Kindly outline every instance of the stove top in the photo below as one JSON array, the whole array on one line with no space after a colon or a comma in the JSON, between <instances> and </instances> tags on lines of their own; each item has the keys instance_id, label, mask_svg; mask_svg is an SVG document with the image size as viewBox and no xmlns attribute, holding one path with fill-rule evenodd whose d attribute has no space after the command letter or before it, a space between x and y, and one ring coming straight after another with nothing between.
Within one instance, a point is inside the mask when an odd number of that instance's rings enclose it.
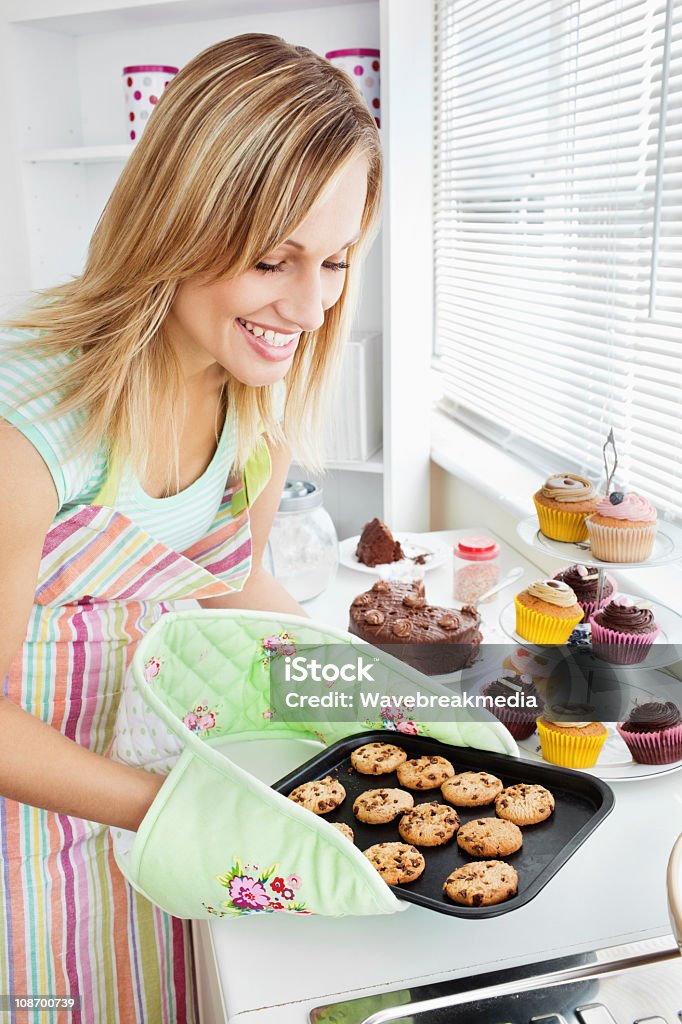
<instances>
[{"instance_id":1,"label":"stove top","mask_svg":"<svg viewBox=\"0 0 682 1024\"><path fill-rule=\"evenodd\" d=\"M310 1014L311 1024L389 1024L394 1021L412 1024L680 1024L682 1020L682 957L671 936L479 975L316 1007Z\"/></svg>"}]
</instances>

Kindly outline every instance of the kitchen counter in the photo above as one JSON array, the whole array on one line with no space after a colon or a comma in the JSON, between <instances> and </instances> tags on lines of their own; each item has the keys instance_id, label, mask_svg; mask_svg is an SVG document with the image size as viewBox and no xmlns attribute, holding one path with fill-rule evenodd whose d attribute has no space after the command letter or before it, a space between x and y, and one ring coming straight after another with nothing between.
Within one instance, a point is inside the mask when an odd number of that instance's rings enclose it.
<instances>
[{"instance_id":1,"label":"kitchen counter","mask_svg":"<svg viewBox=\"0 0 682 1024\"><path fill-rule=\"evenodd\" d=\"M306 1024L311 1007L333 1001L514 966L596 948L670 934L665 889L665 868L673 843L682 828L682 775L679 771L637 781L611 782L616 798L615 809L533 901L515 911L491 919L476 921L444 916L411 904L403 914L365 918L331 918L271 915L195 924L204 1024L222 1024L223 1019L244 1024ZM318 744L286 740L230 747L230 756L249 769L267 753L258 773L267 781L273 781L313 754ZM371 584L371 577L342 568L334 587L306 607L315 619L344 627L351 598ZM497 622L501 608L539 571L509 548L503 552L502 572L512 565L522 565L527 575L483 609L485 641L503 641ZM431 603L450 603L450 565L426 574L427 597ZM433 535L451 541L455 532Z\"/></svg>"}]
</instances>

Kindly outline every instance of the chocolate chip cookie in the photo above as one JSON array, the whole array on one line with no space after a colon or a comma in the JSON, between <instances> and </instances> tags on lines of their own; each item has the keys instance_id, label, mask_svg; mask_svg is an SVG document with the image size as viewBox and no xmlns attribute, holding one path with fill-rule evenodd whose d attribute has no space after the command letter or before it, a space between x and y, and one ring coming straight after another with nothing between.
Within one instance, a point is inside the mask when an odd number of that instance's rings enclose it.
<instances>
[{"instance_id":1,"label":"chocolate chip cookie","mask_svg":"<svg viewBox=\"0 0 682 1024\"><path fill-rule=\"evenodd\" d=\"M553 812L555 805L553 794L541 785L517 784L503 790L497 798L495 804L496 811L499 817L512 822L519 826L526 826L546 820Z\"/></svg>"},{"instance_id":2,"label":"chocolate chip cookie","mask_svg":"<svg viewBox=\"0 0 682 1024\"><path fill-rule=\"evenodd\" d=\"M510 855L520 849L523 843L523 838L520 828L512 822L496 818L479 818L468 822L459 829L457 836L457 841L460 848L470 855L478 857L502 857Z\"/></svg>"},{"instance_id":3,"label":"chocolate chip cookie","mask_svg":"<svg viewBox=\"0 0 682 1024\"><path fill-rule=\"evenodd\" d=\"M395 771L407 758L406 752L401 748L393 744L377 742L372 742L359 747L352 751L350 758L353 766L359 773L369 775L387 774Z\"/></svg>"},{"instance_id":4,"label":"chocolate chip cookie","mask_svg":"<svg viewBox=\"0 0 682 1024\"><path fill-rule=\"evenodd\" d=\"M398 826L400 835L402 839L417 846L433 847L445 844L453 837L460 825L459 817L453 808L434 801L419 804L405 814L401 819Z\"/></svg>"},{"instance_id":5,"label":"chocolate chip cookie","mask_svg":"<svg viewBox=\"0 0 682 1024\"><path fill-rule=\"evenodd\" d=\"M449 778L455 775L455 770L451 763L445 758L437 755L429 755L407 760L398 766L397 774L400 784L414 790L425 790L438 788Z\"/></svg>"},{"instance_id":6,"label":"chocolate chip cookie","mask_svg":"<svg viewBox=\"0 0 682 1024\"><path fill-rule=\"evenodd\" d=\"M400 789L383 788L365 791L357 797L353 805L353 814L361 821L368 824L384 824L392 821L399 815L411 809L415 805L412 795Z\"/></svg>"},{"instance_id":7,"label":"chocolate chip cookie","mask_svg":"<svg viewBox=\"0 0 682 1024\"><path fill-rule=\"evenodd\" d=\"M297 787L290 793L288 798L316 814L326 814L336 809L345 799L346 792L342 784L329 775L320 780L310 781Z\"/></svg>"},{"instance_id":8,"label":"chocolate chip cookie","mask_svg":"<svg viewBox=\"0 0 682 1024\"><path fill-rule=\"evenodd\" d=\"M413 846L405 843L393 842L387 842L374 845L362 852L376 869L387 884L394 885L410 883L416 880L424 872L425 862L423 855Z\"/></svg>"},{"instance_id":9,"label":"chocolate chip cookie","mask_svg":"<svg viewBox=\"0 0 682 1024\"><path fill-rule=\"evenodd\" d=\"M472 807L483 806L493 803L495 799L502 791L504 787L500 779L491 774L484 772L465 772L448 779L441 787L442 796L451 804L458 807Z\"/></svg>"},{"instance_id":10,"label":"chocolate chip cookie","mask_svg":"<svg viewBox=\"0 0 682 1024\"><path fill-rule=\"evenodd\" d=\"M336 823L331 823L333 827L339 831L347 838L352 842L354 842L354 834L352 829L346 824L342 822L338 822Z\"/></svg>"},{"instance_id":11,"label":"chocolate chip cookie","mask_svg":"<svg viewBox=\"0 0 682 1024\"><path fill-rule=\"evenodd\" d=\"M443 884L443 890L450 899L459 904L475 907L497 904L516 894L518 890L518 876L516 870L508 864L497 859L463 865L451 873Z\"/></svg>"}]
</instances>

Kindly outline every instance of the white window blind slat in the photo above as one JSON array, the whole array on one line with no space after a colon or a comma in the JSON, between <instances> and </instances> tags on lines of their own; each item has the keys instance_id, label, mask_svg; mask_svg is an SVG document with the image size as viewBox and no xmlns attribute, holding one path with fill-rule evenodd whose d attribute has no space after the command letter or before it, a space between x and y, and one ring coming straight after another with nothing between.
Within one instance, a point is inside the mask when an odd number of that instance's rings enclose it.
<instances>
[{"instance_id":1,"label":"white window blind slat","mask_svg":"<svg viewBox=\"0 0 682 1024\"><path fill-rule=\"evenodd\" d=\"M682 456L679 436L682 389L682 3L672 4L668 40L666 0L435 0L434 223L435 364L441 380L444 408L508 450L526 454L543 473L578 470L601 482L603 441L613 425L619 449L619 485L646 493L662 513L682 520Z\"/></svg>"}]
</instances>

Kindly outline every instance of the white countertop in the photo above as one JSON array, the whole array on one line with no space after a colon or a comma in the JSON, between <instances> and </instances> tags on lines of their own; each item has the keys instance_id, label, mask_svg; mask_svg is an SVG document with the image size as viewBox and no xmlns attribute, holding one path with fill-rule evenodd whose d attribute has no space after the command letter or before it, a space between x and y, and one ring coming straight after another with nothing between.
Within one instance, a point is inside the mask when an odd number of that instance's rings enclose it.
<instances>
[{"instance_id":1,"label":"white countertop","mask_svg":"<svg viewBox=\"0 0 682 1024\"><path fill-rule=\"evenodd\" d=\"M310 1008L327 1002L497 969L670 933L665 890L665 868L673 843L682 828L682 775L681 771L639 781L611 782L617 800L612 813L531 902L508 914L478 921L446 916L412 905L400 915L341 919L268 915L202 924L209 939L230 1024L306 1024ZM334 587L306 607L318 621L346 627L349 601L372 583L370 577L342 568ZM249 745L242 758L233 747L229 756L248 767L268 749L268 762L261 777L273 782L311 755L311 745L290 740ZM508 549L503 555L503 569L522 564L529 575L482 609L485 641L503 640L496 623L501 609L516 591L539 574L532 564ZM430 603L451 604L451 566L426 573L426 594ZM440 538L451 539L455 533L439 533Z\"/></svg>"}]
</instances>

